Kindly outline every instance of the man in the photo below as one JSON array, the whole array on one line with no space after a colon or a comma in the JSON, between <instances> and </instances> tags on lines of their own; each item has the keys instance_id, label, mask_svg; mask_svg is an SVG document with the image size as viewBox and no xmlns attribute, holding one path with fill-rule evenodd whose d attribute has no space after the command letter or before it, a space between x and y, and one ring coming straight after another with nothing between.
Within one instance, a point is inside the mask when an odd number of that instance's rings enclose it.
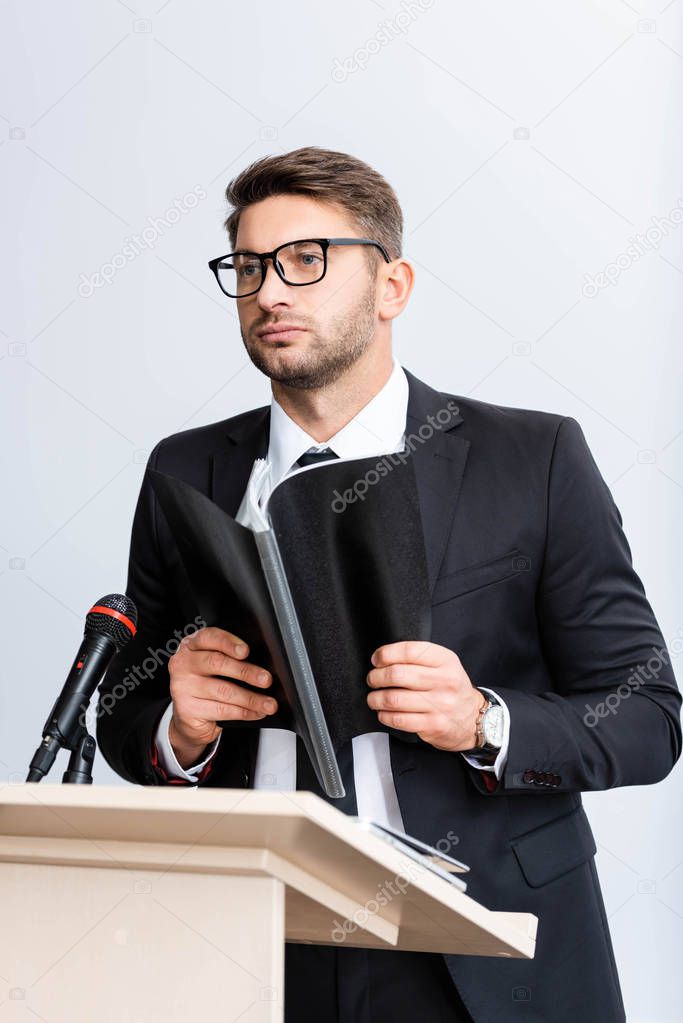
<instances>
[{"instance_id":1,"label":"man","mask_svg":"<svg viewBox=\"0 0 683 1023\"><path fill-rule=\"evenodd\" d=\"M385 820L432 844L448 842L473 867L468 892L491 909L537 913L540 921L534 961L287 945L285 987L286 1019L427 1020L606 1022L625 1019L615 961L594 862L595 844L581 801L581 791L659 782L681 754L680 697L664 641L632 562L619 513L574 418L490 404L435 390L398 365L392 355L391 322L409 302L414 270L401 253L402 216L396 195L379 173L348 155L311 148L257 161L228 186L230 254L210 264L228 301L237 303L243 343L253 364L272 381L271 405L164 439L153 449L149 465L189 482L248 525L272 487L291 471L315 471L310 461L410 451L418 488L432 605L431 643L410 638L377 649L367 672L368 703L382 725L420 737L409 743L384 730L357 737L339 753L349 797L341 809ZM98 739L107 761L125 778L135 783L318 789L295 735L257 724L278 709L266 691L272 682L229 631L208 627L188 634L163 668L120 701L106 699L125 672L195 617L191 593L166 523L145 475L132 530L128 591L138 605L142 627L110 671L99 702ZM254 727L222 735L217 720L254 721Z\"/></svg>"}]
</instances>

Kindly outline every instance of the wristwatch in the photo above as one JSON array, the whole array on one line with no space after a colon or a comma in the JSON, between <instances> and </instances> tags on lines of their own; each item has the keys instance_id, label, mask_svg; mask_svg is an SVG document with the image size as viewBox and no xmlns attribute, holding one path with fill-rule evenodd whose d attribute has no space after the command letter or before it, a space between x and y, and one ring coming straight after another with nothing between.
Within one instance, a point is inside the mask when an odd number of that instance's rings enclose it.
<instances>
[{"instance_id":1,"label":"wristwatch","mask_svg":"<svg viewBox=\"0 0 683 1023\"><path fill-rule=\"evenodd\" d=\"M495 697L481 692L485 699L484 703L480 709L475 728L475 747L464 751L466 754L484 758L497 756L503 743L504 729L504 715L502 707Z\"/></svg>"}]
</instances>

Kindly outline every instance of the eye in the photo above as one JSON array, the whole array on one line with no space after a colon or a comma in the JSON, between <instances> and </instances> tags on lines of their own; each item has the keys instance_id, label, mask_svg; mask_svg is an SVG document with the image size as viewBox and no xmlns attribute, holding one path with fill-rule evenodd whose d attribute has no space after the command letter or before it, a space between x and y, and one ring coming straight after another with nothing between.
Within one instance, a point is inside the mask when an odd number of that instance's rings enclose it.
<instances>
[{"instance_id":1,"label":"eye","mask_svg":"<svg viewBox=\"0 0 683 1023\"><path fill-rule=\"evenodd\" d=\"M244 278L248 278L254 275L252 271L258 270L260 273L260 263L256 261L245 263L236 268L238 276Z\"/></svg>"},{"instance_id":2,"label":"eye","mask_svg":"<svg viewBox=\"0 0 683 1023\"><path fill-rule=\"evenodd\" d=\"M318 253L311 252L309 253L298 253L297 255L300 262L305 266L312 266L321 263L322 259Z\"/></svg>"}]
</instances>

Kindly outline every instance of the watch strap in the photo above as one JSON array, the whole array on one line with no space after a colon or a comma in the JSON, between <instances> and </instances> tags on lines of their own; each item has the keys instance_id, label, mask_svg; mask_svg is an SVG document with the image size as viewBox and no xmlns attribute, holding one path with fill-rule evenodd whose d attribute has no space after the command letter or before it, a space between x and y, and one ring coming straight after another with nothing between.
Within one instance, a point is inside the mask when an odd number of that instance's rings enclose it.
<instances>
[{"instance_id":1,"label":"watch strap","mask_svg":"<svg viewBox=\"0 0 683 1023\"><path fill-rule=\"evenodd\" d=\"M484 701L479 710L475 725L475 744L474 749L477 750L481 748L484 744L483 727L483 718L485 713L491 705L489 698L487 694L478 689L477 691L481 693L484 698Z\"/></svg>"},{"instance_id":2,"label":"watch strap","mask_svg":"<svg viewBox=\"0 0 683 1023\"><path fill-rule=\"evenodd\" d=\"M487 744L484 739L483 728L483 721L486 711L492 706L500 706L500 702L493 695L478 689L484 697L484 702L479 710L475 726L475 747L461 752L467 755L481 760L486 763L493 763L498 755L499 751L497 747Z\"/></svg>"}]
</instances>

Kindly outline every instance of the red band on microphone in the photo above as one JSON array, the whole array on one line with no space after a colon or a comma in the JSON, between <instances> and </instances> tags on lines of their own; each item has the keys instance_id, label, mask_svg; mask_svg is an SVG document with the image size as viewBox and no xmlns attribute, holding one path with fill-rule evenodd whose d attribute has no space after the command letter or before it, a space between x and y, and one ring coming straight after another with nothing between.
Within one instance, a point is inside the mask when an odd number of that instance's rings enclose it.
<instances>
[{"instance_id":1,"label":"red band on microphone","mask_svg":"<svg viewBox=\"0 0 683 1023\"><path fill-rule=\"evenodd\" d=\"M90 610L88 613L98 613L108 615L122 622L130 631L133 637L135 635L137 630L135 625L128 617L113 609L105 606L95 605Z\"/></svg>"}]
</instances>

